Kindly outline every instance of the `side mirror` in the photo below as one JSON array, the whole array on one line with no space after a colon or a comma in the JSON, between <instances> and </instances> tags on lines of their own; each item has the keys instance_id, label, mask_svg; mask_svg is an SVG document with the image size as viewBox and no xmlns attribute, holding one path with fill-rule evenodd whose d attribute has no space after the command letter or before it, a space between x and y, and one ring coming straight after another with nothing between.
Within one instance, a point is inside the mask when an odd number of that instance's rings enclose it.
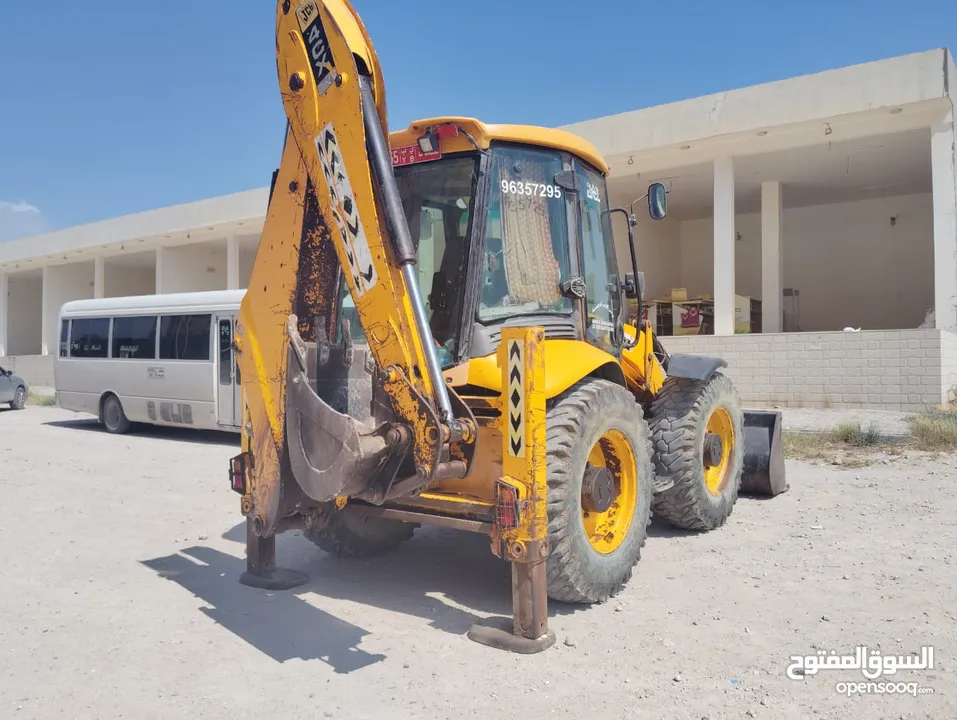
<instances>
[{"instance_id":1,"label":"side mirror","mask_svg":"<svg viewBox=\"0 0 957 720\"><path fill-rule=\"evenodd\" d=\"M645 290L645 277L644 272L640 271L636 275L632 273L626 273L624 281L624 290L626 298L631 299L635 299L644 296Z\"/></svg>"},{"instance_id":2,"label":"side mirror","mask_svg":"<svg viewBox=\"0 0 957 720\"><path fill-rule=\"evenodd\" d=\"M624 294L627 299L634 299L638 297L637 287L634 274L632 273L626 273L624 279Z\"/></svg>"},{"instance_id":3,"label":"side mirror","mask_svg":"<svg viewBox=\"0 0 957 720\"><path fill-rule=\"evenodd\" d=\"M648 193L648 200L649 214L652 219L657 220L663 219L667 214L667 201L666 196L667 192L663 183L654 183L649 186Z\"/></svg>"}]
</instances>

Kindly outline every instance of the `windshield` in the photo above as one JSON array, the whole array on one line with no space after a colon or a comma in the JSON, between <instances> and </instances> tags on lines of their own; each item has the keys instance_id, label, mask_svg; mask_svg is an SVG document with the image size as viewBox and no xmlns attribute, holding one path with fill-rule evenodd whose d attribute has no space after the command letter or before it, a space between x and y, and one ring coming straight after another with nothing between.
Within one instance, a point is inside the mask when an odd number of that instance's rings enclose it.
<instances>
[{"instance_id":1,"label":"windshield","mask_svg":"<svg viewBox=\"0 0 957 720\"><path fill-rule=\"evenodd\" d=\"M481 323L521 314L568 313L572 310L571 300L562 296L559 285L570 275L564 191L554 182L555 175L563 170L561 158L557 153L517 147L498 147L492 153L490 198L483 258L483 278L478 313Z\"/></svg>"},{"instance_id":2,"label":"windshield","mask_svg":"<svg viewBox=\"0 0 957 720\"><path fill-rule=\"evenodd\" d=\"M468 252L467 235L477 176L477 155L467 155L395 167L394 172L412 238L416 241L418 280L419 286L442 367L453 363L465 281L464 271ZM364 333L356 315L354 305L343 278L340 288L341 307L344 315L352 320L351 333L354 341L364 342Z\"/></svg>"}]
</instances>

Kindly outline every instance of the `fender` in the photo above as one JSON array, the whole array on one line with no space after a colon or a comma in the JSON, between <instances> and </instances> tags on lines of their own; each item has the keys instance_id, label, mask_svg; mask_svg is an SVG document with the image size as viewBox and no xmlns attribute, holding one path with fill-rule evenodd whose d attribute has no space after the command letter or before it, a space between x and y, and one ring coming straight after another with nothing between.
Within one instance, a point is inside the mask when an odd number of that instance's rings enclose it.
<instances>
[{"instance_id":1,"label":"fender","mask_svg":"<svg viewBox=\"0 0 957 720\"><path fill-rule=\"evenodd\" d=\"M545 375L545 399L554 398L582 379L591 376L603 377L624 386L625 378L617 359L607 352L581 341L562 339L546 339L544 343ZM471 359L467 366L467 383L479 387L500 393L502 389L502 374L497 352L486 356ZM461 377L456 373L454 383ZM450 371L446 371L446 378L450 377Z\"/></svg>"},{"instance_id":2,"label":"fender","mask_svg":"<svg viewBox=\"0 0 957 720\"><path fill-rule=\"evenodd\" d=\"M683 378L694 380L707 381L711 379L719 368L726 367L727 363L724 359L717 357L689 354L675 354L670 356L667 367L667 376Z\"/></svg>"}]
</instances>

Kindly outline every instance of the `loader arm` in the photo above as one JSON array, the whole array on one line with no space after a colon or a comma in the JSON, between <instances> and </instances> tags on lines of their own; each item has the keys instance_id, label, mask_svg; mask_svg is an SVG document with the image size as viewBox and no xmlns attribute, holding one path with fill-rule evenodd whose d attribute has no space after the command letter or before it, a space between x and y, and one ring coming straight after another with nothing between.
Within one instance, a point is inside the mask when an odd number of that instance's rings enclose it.
<instances>
[{"instance_id":1,"label":"loader arm","mask_svg":"<svg viewBox=\"0 0 957 720\"><path fill-rule=\"evenodd\" d=\"M278 1L276 31L277 72L288 125L286 144L274 183L260 246L240 313L239 360L247 406L244 440L245 477L243 512L259 519L267 535L281 513L282 474L291 472L303 492L318 503L345 496L358 496L376 503L423 488L438 477L464 476L468 472L475 435L474 419L459 398L452 398L443 380L416 275L416 253L393 173L387 135L384 89L378 61L362 23L346 0ZM332 397L364 378L346 327L339 337L337 323L342 279L352 300L368 346L365 366L372 383L370 413L349 413L353 400L337 404ZM332 378L340 385L324 394Z\"/></svg>"}]
</instances>

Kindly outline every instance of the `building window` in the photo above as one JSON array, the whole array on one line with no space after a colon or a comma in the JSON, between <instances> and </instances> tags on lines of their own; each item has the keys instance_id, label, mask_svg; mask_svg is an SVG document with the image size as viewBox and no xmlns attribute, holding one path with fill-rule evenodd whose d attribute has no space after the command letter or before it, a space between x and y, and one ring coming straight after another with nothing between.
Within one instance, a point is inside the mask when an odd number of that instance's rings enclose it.
<instances>
[{"instance_id":1,"label":"building window","mask_svg":"<svg viewBox=\"0 0 957 720\"><path fill-rule=\"evenodd\" d=\"M157 316L139 316L137 317L118 317L113 319L112 348L111 356L115 358L134 359L154 359L156 355L156 336Z\"/></svg>"},{"instance_id":2,"label":"building window","mask_svg":"<svg viewBox=\"0 0 957 720\"><path fill-rule=\"evenodd\" d=\"M192 315L162 316L160 324L160 341L159 358L166 360L210 360L211 314L197 314Z\"/></svg>"},{"instance_id":3,"label":"building window","mask_svg":"<svg viewBox=\"0 0 957 720\"><path fill-rule=\"evenodd\" d=\"M69 320L62 320L61 325L59 347L59 357L69 357Z\"/></svg>"},{"instance_id":4,"label":"building window","mask_svg":"<svg viewBox=\"0 0 957 720\"><path fill-rule=\"evenodd\" d=\"M70 346L70 356L77 358L104 358L108 357L110 318L77 318L72 320L72 326Z\"/></svg>"}]
</instances>

